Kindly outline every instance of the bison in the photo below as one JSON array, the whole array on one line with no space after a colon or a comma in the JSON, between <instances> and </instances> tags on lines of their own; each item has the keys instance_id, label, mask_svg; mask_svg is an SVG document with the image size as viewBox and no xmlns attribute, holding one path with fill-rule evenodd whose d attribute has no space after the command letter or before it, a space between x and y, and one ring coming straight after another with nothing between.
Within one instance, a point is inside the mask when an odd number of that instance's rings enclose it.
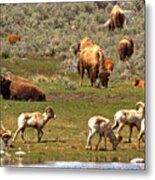
<instances>
[{"instance_id":1,"label":"bison","mask_svg":"<svg viewBox=\"0 0 155 180\"><path fill-rule=\"evenodd\" d=\"M134 78L133 80L133 84L134 88L144 88L144 81L139 79L140 78Z\"/></svg>"},{"instance_id":2,"label":"bison","mask_svg":"<svg viewBox=\"0 0 155 180\"><path fill-rule=\"evenodd\" d=\"M121 60L124 62L128 62L129 58L130 58L134 51L134 44L133 40L128 38L129 37L123 37L120 41L118 45L118 52L120 57L120 61Z\"/></svg>"},{"instance_id":3,"label":"bison","mask_svg":"<svg viewBox=\"0 0 155 180\"><path fill-rule=\"evenodd\" d=\"M120 5L115 5L112 10L110 16L110 21L109 19L108 24L109 30L114 30L116 28L121 28L119 29L123 28L124 23L125 19L125 15L123 10L118 6Z\"/></svg>"},{"instance_id":4,"label":"bison","mask_svg":"<svg viewBox=\"0 0 155 180\"><path fill-rule=\"evenodd\" d=\"M45 94L37 87L31 83L27 81L20 77L12 75L12 76L5 75L1 75L0 78L0 83L1 85L0 92L2 95L4 99L22 100L27 101L42 101L46 100Z\"/></svg>"},{"instance_id":5,"label":"bison","mask_svg":"<svg viewBox=\"0 0 155 180\"><path fill-rule=\"evenodd\" d=\"M88 47L84 49L80 52L80 57L78 63L78 71L80 75L80 86L83 86L83 79L85 71L87 69L88 77L90 80L91 86L94 87L96 86L96 79L97 79L100 72L98 72L104 70L104 55L102 50L99 46L95 45L94 46Z\"/></svg>"},{"instance_id":6,"label":"bison","mask_svg":"<svg viewBox=\"0 0 155 180\"><path fill-rule=\"evenodd\" d=\"M14 44L22 39L21 38L19 35L14 35L16 34L8 36L8 38L7 39L10 44Z\"/></svg>"},{"instance_id":7,"label":"bison","mask_svg":"<svg viewBox=\"0 0 155 180\"><path fill-rule=\"evenodd\" d=\"M74 51L75 55L79 52L83 50L84 48L91 47L95 45L91 38L87 36L88 37L84 37L86 38L82 39L80 43L78 43L78 44Z\"/></svg>"},{"instance_id":8,"label":"bison","mask_svg":"<svg viewBox=\"0 0 155 180\"><path fill-rule=\"evenodd\" d=\"M105 87L107 88L108 86L109 77L114 68L114 64L112 60L110 59L105 59L104 64L104 68L101 69L99 75L99 79L100 81L98 85L100 88L100 86Z\"/></svg>"}]
</instances>

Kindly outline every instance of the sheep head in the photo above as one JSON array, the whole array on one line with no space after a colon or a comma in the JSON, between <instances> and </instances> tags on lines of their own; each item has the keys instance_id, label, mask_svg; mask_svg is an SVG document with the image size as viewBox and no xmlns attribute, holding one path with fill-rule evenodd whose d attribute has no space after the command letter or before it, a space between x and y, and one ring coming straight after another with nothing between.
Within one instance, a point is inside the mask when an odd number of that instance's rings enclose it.
<instances>
[{"instance_id":1,"label":"sheep head","mask_svg":"<svg viewBox=\"0 0 155 180\"><path fill-rule=\"evenodd\" d=\"M137 105L135 105L137 110L139 110L141 108L145 109L143 108L145 108L145 104L141 101L140 101L135 104Z\"/></svg>"},{"instance_id":2,"label":"sheep head","mask_svg":"<svg viewBox=\"0 0 155 180\"><path fill-rule=\"evenodd\" d=\"M51 107L47 107L45 110L45 112L50 120L50 118L55 119L56 117L56 115Z\"/></svg>"},{"instance_id":3,"label":"sheep head","mask_svg":"<svg viewBox=\"0 0 155 180\"><path fill-rule=\"evenodd\" d=\"M8 142L11 137L11 131L8 130L2 135L2 139L5 145L6 147L8 143Z\"/></svg>"},{"instance_id":4,"label":"sheep head","mask_svg":"<svg viewBox=\"0 0 155 180\"><path fill-rule=\"evenodd\" d=\"M113 150L116 150L117 147L120 142L122 141L123 137L121 136L116 137L116 136L113 131L110 125L109 130L108 136L110 140L110 141L112 144Z\"/></svg>"}]
</instances>

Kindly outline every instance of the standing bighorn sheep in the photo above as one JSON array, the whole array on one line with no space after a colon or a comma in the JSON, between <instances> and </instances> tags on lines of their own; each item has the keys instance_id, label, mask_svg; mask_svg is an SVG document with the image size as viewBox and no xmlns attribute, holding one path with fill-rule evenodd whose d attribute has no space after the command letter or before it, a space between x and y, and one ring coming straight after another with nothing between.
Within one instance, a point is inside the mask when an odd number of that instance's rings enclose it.
<instances>
[{"instance_id":1,"label":"standing bighorn sheep","mask_svg":"<svg viewBox=\"0 0 155 180\"><path fill-rule=\"evenodd\" d=\"M0 124L0 138L1 138L4 145L4 148L7 147L9 139L11 138L11 131L10 130L6 130L3 126L4 125Z\"/></svg>"},{"instance_id":2,"label":"standing bighorn sheep","mask_svg":"<svg viewBox=\"0 0 155 180\"><path fill-rule=\"evenodd\" d=\"M96 150L97 150L103 136L104 138L104 147L105 151L107 149L107 145L106 141L107 137L109 138L113 148L113 150L115 150L117 146L121 141L122 140L122 136L120 136L117 138L114 133L112 129L110 124L110 120L105 118L101 116L95 116L91 118L88 121L89 134L87 140L86 149L92 149L91 142L92 137L96 134L94 133L99 133L99 140L96 146Z\"/></svg>"},{"instance_id":3,"label":"standing bighorn sheep","mask_svg":"<svg viewBox=\"0 0 155 180\"><path fill-rule=\"evenodd\" d=\"M18 134L20 133L23 143L24 141L25 143L24 138L24 131L26 127L31 127L37 129L38 133L38 142L40 142L43 134L43 131L42 130L46 123L51 119L55 119L56 117L56 115L51 107L47 107L45 110L45 112L43 114L39 112L35 112L31 113L26 112L21 114L20 115L18 118L18 128L15 133L13 138L13 142L14 142Z\"/></svg>"},{"instance_id":4,"label":"standing bighorn sheep","mask_svg":"<svg viewBox=\"0 0 155 180\"><path fill-rule=\"evenodd\" d=\"M136 109L133 109L129 110L125 109L117 111L114 117L114 123L112 127L112 129L114 129L118 127L117 131L119 135L120 135L120 134L123 129L125 125L128 125L130 129L129 135L128 142L131 142L131 138L133 126L134 127L135 125L138 131L139 132L140 132L141 126L141 122L144 117L145 107L144 103L140 101L136 103Z\"/></svg>"}]
</instances>

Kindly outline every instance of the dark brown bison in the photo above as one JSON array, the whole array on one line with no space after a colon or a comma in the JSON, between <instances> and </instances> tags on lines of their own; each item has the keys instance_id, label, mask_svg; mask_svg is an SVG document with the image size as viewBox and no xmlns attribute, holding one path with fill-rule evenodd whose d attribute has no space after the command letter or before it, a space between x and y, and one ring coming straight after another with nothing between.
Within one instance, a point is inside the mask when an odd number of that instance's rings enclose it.
<instances>
[{"instance_id":1,"label":"dark brown bison","mask_svg":"<svg viewBox=\"0 0 155 180\"><path fill-rule=\"evenodd\" d=\"M10 44L14 44L22 39L21 38L19 35L14 35L16 34L8 36L8 38L7 39Z\"/></svg>"},{"instance_id":2,"label":"dark brown bison","mask_svg":"<svg viewBox=\"0 0 155 180\"><path fill-rule=\"evenodd\" d=\"M114 68L114 64L112 60L110 59L105 59L104 64L104 68L102 68L99 72L99 79L100 81L98 85L100 87L108 87L109 77Z\"/></svg>"},{"instance_id":3,"label":"dark brown bison","mask_svg":"<svg viewBox=\"0 0 155 180\"><path fill-rule=\"evenodd\" d=\"M32 84L20 77L13 75L12 76L8 75L1 75L0 78L1 89L0 91L4 99L22 100L27 101L42 101L46 100L45 94L37 87L36 86Z\"/></svg>"},{"instance_id":4,"label":"dark brown bison","mask_svg":"<svg viewBox=\"0 0 155 180\"><path fill-rule=\"evenodd\" d=\"M91 38L87 36L88 37L83 38L80 43L79 42L76 48L75 47L74 53L76 54L84 49L84 48L91 47L94 45L95 45Z\"/></svg>"},{"instance_id":5,"label":"dark brown bison","mask_svg":"<svg viewBox=\"0 0 155 180\"><path fill-rule=\"evenodd\" d=\"M87 70L88 76L88 77L90 80L90 85L93 87L97 86L96 85L96 79L98 78L99 72L105 68L104 65L104 55L102 50L99 46L95 45L94 46L88 47L84 49L80 52L80 57L78 63L78 71L80 75L80 86L83 86L83 81L85 70Z\"/></svg>"},{"instance_id":6,"label":"dark brown bison","mask_svg":"<svg viewBox=\"0 0 155 180\"><path fill-rule=\"evenodd\" d=\"M118 45L118 52L120 57L120 61L121 60L125 62L128 62L129 58L130 58L134 51L134 45L133 40L128 38L129 37L126 37L122 38Z\"/></svg>"},{"instance_id":7,"label":"dark brown bison","mask_svg":"<svg viewBox=\"0 0 155 180\"><path fill-rule=\"evenodd\" d=\"M112 10L110 15L110 19L108 23L109 30L114 30L116 28L121 28L119 29L123 28L124 23L125 19L125 15L123 10L118 6L120 5L115 5Z\"/></svg>"},{"instance_id":8,"label":"dark brown bison","mask_svg":"<svg viewBox=\"0 0 155 180\"><path fill-rule=\"evenodd\" d=\"M9 99L10 97L10 87L11 81L5 78L5 76L0 75L0 95L1 93L4 99Z\"/></svg>"}]
</instances>

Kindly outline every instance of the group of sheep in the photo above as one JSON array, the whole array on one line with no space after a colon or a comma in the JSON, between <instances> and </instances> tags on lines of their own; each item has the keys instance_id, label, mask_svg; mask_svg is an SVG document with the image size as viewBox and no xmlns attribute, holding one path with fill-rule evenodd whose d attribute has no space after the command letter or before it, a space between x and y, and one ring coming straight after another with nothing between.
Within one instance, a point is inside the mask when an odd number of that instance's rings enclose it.
<instances>
[{"instance_id":1,"label":"group of sheep","mask_svg":"<svg viewBox=\"0 0 155 180\"><path fill-rule=\"evenodd\" d=\"M96 151L101 141L101 138L104 137L104 148L106 151L106 140L107 136L109 138L111 143L112 143L113 150L115 150L118 144L121 142L122 138L121 134L120 134L124 127L124 126L128 125L130 129L129 138L129 142L131 142L132 131L133 127L136 127L139 133L138 136L138 140L137 147L139 151L140 149L140 140L142 139L145 132L145 106L143 102L140 101L136 103L136 109L132 109L128 110L129 109L124 109L117 111L115 115L114 116L114 123L111 127L110 122L110 120L104 117L100 116L95 116L89 119L88 123L89 133L87 140L86 150L87 149L92 149L91 142L91 140L95 133L99 133L99 140L96 146ZM117 132L118 133L117 138L113 131L113 130L118 127Z\"/></svg>"},{"instance_id":2,"label":"group of sheep","mask_svg":"<svg viewBox=\"0 0 155 180\"><path fill-rule=\"evenodd\" d=\"M140 151L140 140L142 139L145 132L145 117L144 119L145 113L145 106L143 102L140 101L136 103L136 109L129 109L131 110L124 109L117 111L114 117L114 123L111 127L110 120L104 117L100 116L96 116L92 117L88 120L88 124L89 132L86 145L86 149L88 150L92 149L91 140L93 136L97 133L99 134L99 140L96 146L96 150L97 150L103 136L104 138L104 148L106 151L107 147L106 142L107 137L108 137L112 145L113 150L116 150L118 144L121 142L122 138L121 134L120 134L126 124L130 127L129 142L131 142L131 140L132 130L134 126L136 127L139 133L138 136L138 142L137 146ZM15 142L17 135L20 133L23 144L25 141L24 136L24 132L27 127L31 127L36 129L38 133L38 142L40 142L43 135L43 129L47 122L51 119L55 119L56 115L51 107L47 107L44 113L36 112L31 113L27 112L21 113L18 118L18 127L13 137L13 142ZM0 129L0 136L5 146L7 147L8 141L11 137L11 133L8 129L7 131L1 124ZM115 135L114 130L117 126L118 128L117 132L118 134L119 135Z\"/></svg>"}]
</instances>

